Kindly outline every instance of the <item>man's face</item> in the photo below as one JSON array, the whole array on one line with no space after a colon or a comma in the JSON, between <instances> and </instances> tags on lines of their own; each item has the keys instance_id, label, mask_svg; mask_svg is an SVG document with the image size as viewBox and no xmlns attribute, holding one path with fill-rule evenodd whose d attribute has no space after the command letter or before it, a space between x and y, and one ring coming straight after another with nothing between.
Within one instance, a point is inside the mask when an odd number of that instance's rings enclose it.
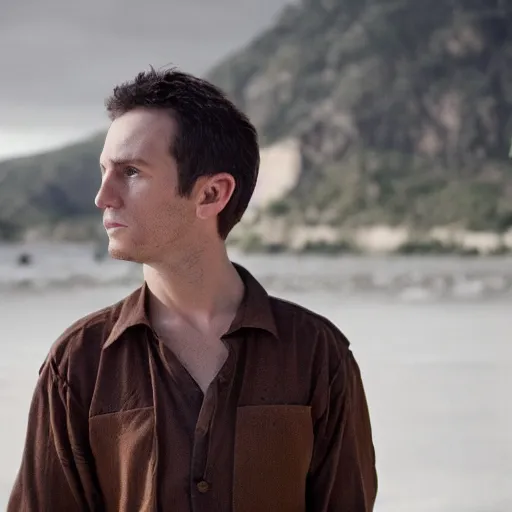
<instances>
[{"instance_id":1,"label":"man's face","mask_svg":"<svg viewBox=\"0 0 512 512\"><path fill-rule=\"evenodd\" d=\"M129 112L114 120L108 132L100 159L102 183L95 200L96 205L104 211L104 223L109 239L109 252L112 257L142 263L159 263L185 247L196 221L195 201L178 195L178 178L177 165L169 150L176 132L176 124L167 112L140 108Z\"/></svg>"}]
</instances>

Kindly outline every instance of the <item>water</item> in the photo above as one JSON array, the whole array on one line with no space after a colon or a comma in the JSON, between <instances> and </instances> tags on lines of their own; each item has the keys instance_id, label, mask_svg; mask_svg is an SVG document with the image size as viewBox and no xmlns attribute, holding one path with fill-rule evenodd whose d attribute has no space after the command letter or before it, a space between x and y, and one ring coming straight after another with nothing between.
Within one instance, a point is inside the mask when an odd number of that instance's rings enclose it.
<instances>
[{"instance_id":1,"label":"water","mask_svg":"<svg viewBox=\"0 0 512 512\"><path fill-rule=\"evenodd\" d=\"M452 300L512 299L512 256L486 258L430 257L368 257L346 256L342 257L248 256L232 251L234 259L255 269L262 283L280 293L334 293L345 298L376 296L387 300L391 297L406 302ZM50 288L66 288L126 285L138 284L141 275L139 265L108 259L98 262L93 259L94 247L85 245L68 245L35 244L28 246L0 246L0 292L24 290L40 291ZM17 257L23 252L30 252L33 256L33 264L26 266L17 265Z\"/></svg>"},{"instance_id":2,"label":"water","mask_svg":"<svg viewBox=\"0 0 512 512\"><path fill-rule=\"evenodd\" d=\"M377 455L380 486L376 512L508 512L512 510L512 416L509 393L512 388L512 260L505 258L475 259L441 258L306 258L233 255L235 260L243 264L267 286L269 291L302 304L331 318L349 338L362 371L371 412ZM140 267L131 264L111 261L94 262L89 248L74 246L39 246L32 267L15 267L17 247L0 249L0 341L3 350L0 364L0 509L4 508L20 460L29 403L39 367L53 340L77 317L114 302L129 293L140 281Z\"/></svg>"}]
</instances>

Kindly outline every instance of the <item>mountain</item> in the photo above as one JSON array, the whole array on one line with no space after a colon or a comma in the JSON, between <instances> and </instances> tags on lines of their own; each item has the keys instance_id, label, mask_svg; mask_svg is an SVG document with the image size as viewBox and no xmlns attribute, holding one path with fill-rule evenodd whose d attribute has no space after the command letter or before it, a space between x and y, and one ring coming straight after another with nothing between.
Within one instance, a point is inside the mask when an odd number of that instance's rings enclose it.
<instances>
[{"instance_id":1,"label":"mountain","mask_svg":"<svg viewBox=\"0 0 512 512\"><path fill-rule=\"evenodd\" d=\"M105 136L101 134L87 140L51 152L0 162L0 238L9 239L17 237L31 227L55 227L62 223L72 226L80 225L80 233L75 238L90 238L96 230L90 231L90 220L97 221L98 215L93 200L101 182L98 160Z\"/></svg>"},{"instance_id":2,"label":"mountain","mask_svg":"<svg viewBox=\"0 0 512 512\"><path fill-rule=\"evenodd\" d=\"M498 0L444 0L418 3L412 0L305 0L286 9L278 23L246 48L211 71L209 77L220 86L251 116L267 145L292 135L300 141L303 171L295 189L276 208L282 216L287 212L297 222L362 225L379 222L425 226L457 224L460 228L502 230L512 226L512 166L507 160L512 127L512 4Z\"/></svg>"},{"instance_id":3,"label":"mountain","mask_svg":"<svg viewBox=\"0 0 512 512\"><path fill-rule=\"evenodd\" d=\"M252 217L254 223L278 220L288 226L328 227L333 230L383 225L421 230L449 226L462 230L504 232L512 227L512 164L507 160L512 129L512 3L500 0L441 0L431 3L408 0L304 0L289 5L271 28L209 72L207 77L223 88L236 103L247 112L259 130L263 146L279 145L284 140L296 140L300 158L300 174L288 193L265 206L264 212ZM43 155L0 163L0 228L7 237L41 221L52 224L61 219L86 219L94 212L93 197L99 183L97 164L101 137ZM265 173L287 172L277 166Z\"/></svg>"}]
</instances>

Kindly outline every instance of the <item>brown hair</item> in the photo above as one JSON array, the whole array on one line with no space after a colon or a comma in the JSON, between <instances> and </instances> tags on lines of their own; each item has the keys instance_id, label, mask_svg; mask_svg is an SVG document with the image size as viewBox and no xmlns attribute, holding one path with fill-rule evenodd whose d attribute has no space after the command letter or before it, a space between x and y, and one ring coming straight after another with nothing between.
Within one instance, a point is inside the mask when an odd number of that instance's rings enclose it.
<instances>
[{"instance_id":1,"label":"brown hair","mask_svg":"<svg viewBox=\"0 0 512 512\"><path fill-rule=\"evenodd\" d=\"M225 239L233 227L240 221L251 199L256 183L260 162L258 139L256 130L245 114L232 103L220 89L207 81L175 69L157 70L150 68L149 72L141 72L132 80L115 87L111 96L106 101L107 112L112 120L137 107L168 109L178 124L178 132L169 150L178 163L179 193L185 197L190 194L197 179L202 176L226 171L234 177L236 184L235 189L228 203L220 213L218 219L218 230L221 237Z\"/></svg>"}]
</instances>

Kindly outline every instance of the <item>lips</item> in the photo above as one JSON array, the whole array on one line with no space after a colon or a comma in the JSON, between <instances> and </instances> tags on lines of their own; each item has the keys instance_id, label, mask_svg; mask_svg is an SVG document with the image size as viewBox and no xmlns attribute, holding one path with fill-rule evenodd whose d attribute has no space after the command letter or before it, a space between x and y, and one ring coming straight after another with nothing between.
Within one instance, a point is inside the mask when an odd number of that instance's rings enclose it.
<instances>
[{"instance_id":1,"label":"lips","mask_svg":"<svg viewBox=\"0 0 512 512\"><path fill-rule=\"evenodd\" d=\"M117 222L109 221L104 221L104 226L106 229L113 228L122 227L126 227L126 225Z\"/></svg>"}]
</instances>

